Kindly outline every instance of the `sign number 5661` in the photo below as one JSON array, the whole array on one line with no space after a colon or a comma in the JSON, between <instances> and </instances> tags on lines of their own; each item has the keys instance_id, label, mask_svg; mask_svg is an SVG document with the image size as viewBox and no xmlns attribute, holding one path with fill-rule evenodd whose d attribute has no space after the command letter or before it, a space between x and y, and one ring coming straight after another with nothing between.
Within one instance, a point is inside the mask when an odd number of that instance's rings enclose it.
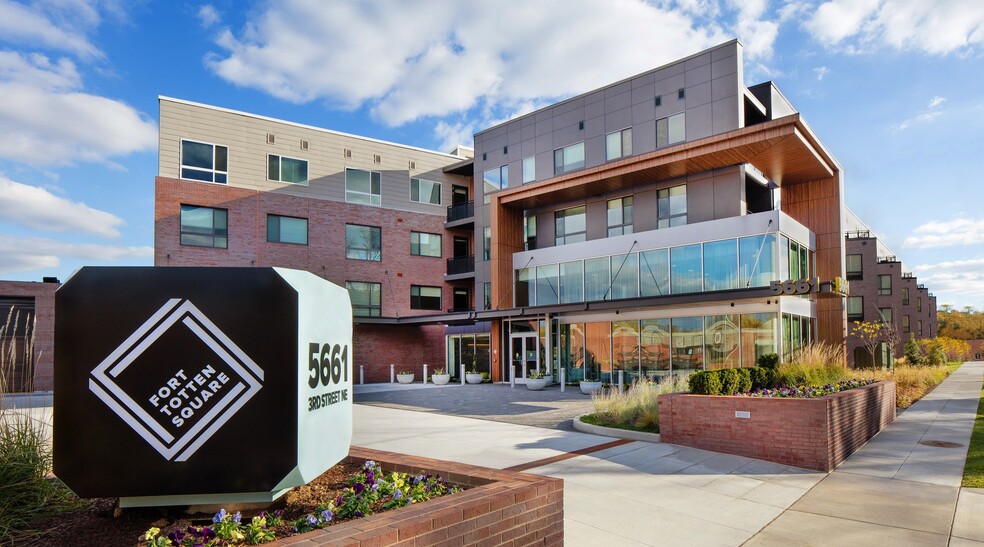
<instances>
[{"instance_id":1,"label":"sign number 5661","mask_svg":"<svg viewBox=\"0 0 984 547\"><path fill-rule=\"evenodd\" d=\"M339 380L348 381L348 346L333 345L327 344L309 343L310 358L309 363L309 386L313 389L319 385L326 386L330 384L337 384Z\"/></svg>"}]
</instances>

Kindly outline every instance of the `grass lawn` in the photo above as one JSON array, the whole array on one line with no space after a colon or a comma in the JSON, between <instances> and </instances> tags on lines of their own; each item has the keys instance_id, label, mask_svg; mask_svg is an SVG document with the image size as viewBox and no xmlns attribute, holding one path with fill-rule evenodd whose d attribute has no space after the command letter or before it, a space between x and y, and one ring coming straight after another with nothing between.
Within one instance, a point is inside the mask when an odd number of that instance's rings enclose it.
<instances>
[{"instance_id":1,"label":"grass lawn","mask_svg":"<svg viewBox=\"0 0 984 547\"><path fill-rule=\"evenodd\" d=\"M984 390L982 390L976 418L965 465L962 486L967 487L984 488Z\"/></svg>"}]
</instances>

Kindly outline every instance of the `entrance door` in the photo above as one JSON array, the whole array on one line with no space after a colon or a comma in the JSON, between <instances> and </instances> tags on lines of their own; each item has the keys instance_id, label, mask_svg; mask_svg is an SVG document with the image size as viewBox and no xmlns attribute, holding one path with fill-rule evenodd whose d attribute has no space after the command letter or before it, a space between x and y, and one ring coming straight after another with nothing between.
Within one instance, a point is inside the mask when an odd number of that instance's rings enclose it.
<instances>
[{"instance_id":1,"label":"entrance door","mask_svg":"<svg viewBox=\"0 0 984 547\"><path fill-rule=\"evenodd\" d=\"M452 185L452 199L451 206L460 205L469 202L468 193L468 188L462 186Z\"/></svg>"},{"instance_id":2,"label":"entrance door","mask_svg":"<svg viewBox=\"0 0 984 547\"><path fill-rule=\"evenodd\" d=\"M515 373L516 383L525 383L526 378L529 373L536 371L540 371L542 365L539 356L539 345L538 336L534 333L524 333L520 334L513 334L510 339L510 364ZM503 380L508 381L509 378L508 371Z\"/></svg>"}]
</instances>

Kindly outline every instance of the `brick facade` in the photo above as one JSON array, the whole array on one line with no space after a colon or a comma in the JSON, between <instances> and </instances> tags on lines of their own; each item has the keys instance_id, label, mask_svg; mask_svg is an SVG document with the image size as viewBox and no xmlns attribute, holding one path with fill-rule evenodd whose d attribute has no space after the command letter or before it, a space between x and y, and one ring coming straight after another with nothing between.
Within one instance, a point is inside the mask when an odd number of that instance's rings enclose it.
<instances>
[{"instance_id":1,"label":"brick facade","mask_svg":"<svg viewBox=\"0 0 984 547\"><path fill-rule=\"evenodd\" d=\"M661 442L676 444L770 461L820 471L830 471L896 418L895 382L879 382L872 385L814 399L798 399L676 394L665 395L659 398L660 432ZM736 418L737 411L748 411L750 418Z\"/></svg>"},{"instance_id":2,"label":"brick facade","mask_svg":"<svg viewBox=\"0 0 984 547\"><path fill-rule=\"evenodd\" d=\"M35 330L34 349L35 367L33 377L33 391L49 391L53 389L54 316L54 300L55 292L60 285L59 283L0 281L0 297L25 297L34 299L36 321ZM6 322L8 310L2 310L1 320Z\"/></svg>"},{"instance_id":3,"label":"brick facade","mask_svg":"<svg viewBox=\"0 0 984 547\"><path fill-rule=\"evenodd\" d=\"M391 453L353 446L347 460L360 464L367 460L376 460L386 471L438 474L450 481L471 486L466 491L415 505L340 524L282 540L273 544L306 546L323 545L368 546L391 545L409 546L432 545L484 545L541 546L564 545L563 479L553 478Z\"/></svg>"}]
</instances>

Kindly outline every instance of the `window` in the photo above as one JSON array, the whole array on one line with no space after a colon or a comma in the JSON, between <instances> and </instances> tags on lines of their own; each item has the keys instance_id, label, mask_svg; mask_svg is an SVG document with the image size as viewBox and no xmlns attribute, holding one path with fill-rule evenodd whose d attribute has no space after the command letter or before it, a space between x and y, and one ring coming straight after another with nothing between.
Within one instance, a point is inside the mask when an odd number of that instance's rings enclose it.
<instances>
[{"instance_id":1,"label":"window","mask_svg":"<svg viewBox=\"0 0 984 547\"><path fill-rule=\"evenodd\" d=\"M270 154L268 157L268 180L305 185L308 183L308 161Z\"/></svg>"},{"instance_id":2,"label":"window","mask_svg":"<svg viewBox=\"0 0 984 547\"><path fill-rule=\"evenodd\" d=\"M674 247L670 249L670 286L672 294L677 294L701 292L703 288L702 253L700 243L688 246Z\"/></svg>"},{"instance_id":3,"label":"window","mask_svg":"<svg viewBox=\"0 0 984 547\"><path fill-rule=\"evenodd\" d=\"M918 298L917 296L917 312L921 312L922 310L922 299L920 295ZM921 330L920 333L921 335Z\"/></svg>"},{"instance_id":4,"label":"window","mask_svg":"<svg viewBox=\"0 0 984 547\"><path fill-rule=\"evenodd\" d=\"M524 218L524 250L532 250L536 249L536 236L537 230L536 215L531 215Z\"/></svg>"},{"instance_id":5,"label":"window","mask_svg":"<svg viewBox=\"0 0 984 547\"><path fill-rule=\"evenodd\" d=\"M381 228L375 227L346 224L346 258L360 260L377 261L381 261Z\"/></svg>"},{"instance_id":6,"label":"window","mask_svg":"<svg viewBox=\"0 0 984 547\"><path fill-rule=\"evenodd\" d=\"M917 323L918 328L918 332L919 336L923 336L922 320L918 320Z\"/></svg>"},{"instance_id":7,"label":"window","mask_svg":"<svg viewBox=\"0 0 984 547\"><path fill-rule=\"evenodd\" d=\"M442 236L439 234L432 234L412 231L410 235L411 255L417 256L442 257Z\"/></svg>"},{"instance_id":8,"label":"window","mask_svg":"<svg viewBox=\"0 0 984 547\"><path fill-rule=\"evenodd\" d=\"M633 233L633 196L629 196L620 198L607 201L607 212L608 234L609 237Z\"/></svg>"},{"instance_id":9,"label":"window","mask_svg":"<svg viewBox=\"0 0 984 547\"><path fill-rule=\"evenodd\" d=\"M487 310L491 309L491 298L492 300L491 283L486 281L483 285L483 299L484 309Z\"/></svg>"},{"instance_id":10,"label":"window","mask_svg":"<svg viewBox=\"0 0 984 547\"><path fill-rule=\"evenodd\" d=\"M413 202L426 203L440 206L442 202L441 193L442 188L440 183L414 178L410 178L410 200Z\"/></svg>"},{"instance_id":11,"label":"window","mask_svg":"<svg viewBox=\"0 0 984 547\"><path fill-rule=\"evenodd\" d=\"M381 206L381 176L379 172L375 172L356 169L346 168L345 173L345 186L346 192L345 196L346 202L364 204L376 206Z\"/></svg>"},{"instance_id":12,"label":"window","mask_svg":"<svg viewBox=\"0 0 984 547\"><path fill-rule=\"evenodd\" d=\"M848 321L864 321L863 304L863 296L849 296L847 299L847 315Z\"/></svg>"},{"instance_id":13,"label":"window","mask_svg":"<svg viewBox=\"0 0 984 547\"><path fill-rule=\"evenodd\" d=\"M657 143L657 147L661 147L680 142L685 141L685 113L682 112L678 114L657 120L656 125Z\"/></svg>"},{"instance_id":14,"label":"window","mask_svg":"<svg viewBox=\"0 0 984 547\"><path fill-rule=\"evenodd\" d=\"M267 216L267 242L287 243L308 245L308 219L275 215L271 214Z\"/></svg>"},{"instance_id":15,"label":"window","mask_svg":"<svg viewBox=\"0 0 984 547\"><path fill-rule=\"evenodd\" d=\"M892 279L891 275L879 275L878 278L879 282L879 286L878 295L881 296L892 295Z\"/></svg>"},{"instance_id":16,"label":"window","mask_svg":"<svg viewBox=\"0 0 984 547\"><path fill-rule=\"evenodd\" d=\"M586 230L585 205L572 208L555 212L555 245L562 245L586 241Z\"/></svg>"},{"instance_id":17,"label":"window","mask_svg":"<svg viewBox=\"0 0 984 547\"><path fill-rule=\"evenodd\" d=\"M585 166L584 142L575 144L554 150L554 162L555 164L554 171L556 175L582 168Z\"/></svg>"},{"instance_id":18,"label":"window","mask_svg":"<svg viewBox=\"0 0 984 547\"><path fill-rule=\"evenodd\" d=\"M441 296L441 287L411 285L411 296L410 305L411 309L432 310L442 310Z\"/></svg>"},{"instance_id":19,"label":"window","mask_svg":"<svg viewBox=\"0 0 984 547\"><path fill-rule=\"evenodd\" d=\"M606 135L606 160L609 161L631 155L632 143L632 135L631 128L620 130Z\"/></svg>"},{"instance_id":20,"label":"window","mask_svg":"<svg viewBox=\"0 0 984 547\"><path fill-rule=\"evenodd\" d=\"M529 183L535 181L535 156L530 156L522 160L522 181L524 184Z\"/></svg>"},{"instance_id":21,"label":"window","mask_svg":"<svg viewBox=\"0 0 984 547\"><path fill-rule=\"evenodd\" d=\"M345 285L349 293L354 316L364 316L377 317L381 315L381 283L346 281Z\"/></svg>"},{"instance_id":22,"label":"window","mask_svg":"<svg viewBox=\"0 0 984 547\"><path fill-rule=\"evenodd\" d=\"M910 305L909 291L909 287L903 287L902 290L902 305Z\"/></svg>"},{"instance_id":23,"label":"window","mask_svg":"<svg viewBox=\"0 0 984 547\"><path fill-rule=\"evenodd\" d=\"M683 225L687 224L687 198L686 185L681 185L662 189L658 191L658 228L663 228Z\"/></svg>"},{"instance_id":24,"label":"window","mask_svg":"<svg viewBox=\"0 0 984 547\"><path fill-rule=\"evenodd\" d=\"M485 171L483 176L483 180L485 185L485 193L487 194L508 186L508 165L503 165L497 168Z\"/></svg>"},{"instance_id":25,"label":"window","mask_svg":"<svg viewBox=\"0 0 984 547\"><path fill-rule=\"evenodd\" d=\"M882 322L886 325L891 325L893 321L893 312L892 308L879 308L879 312Z\"/></svg>"},{"instance_id":26,"label":"window","mask_svg":"<svg viewBox=\"0 0 984 547\"><path fill-rule=\"evenodd\" d=\"M902 318L902 329L904 333L909 333L910 331L910 316L908 315L903 315Z\"/></svg>"},{"instance_id":27,"label":"window","mask_svg":"<svg viewBox=\"0 0 984 547\"><path fill-rule=\"evenodd\" d=\"M185 245L218 248L228 248L228 228L227 221L228 213L226 209L219 209L189 205L181 205L180 216L180 244Z\"/></svg>"},{"instance_id":28,"label":"window","mask_svg":"<svg viewBox=\"0 0 984 547\"><path fill-rule=\"evenodd\" d=\"M863 279L863 275L862 254L850 254L846 256L846 272L848 280L858 280Z\"/></svg>"},{"instance_id":29,"label":"window","mask_svg":"<svg viewBox=\"0 0 984 547\"><path fill-rule=\"evenodd\" d=\"M703 244L703 290L710 291L733 289L738 288L738 251L737 240L733 239L721 240L723 241L707 242Z\"/></svg>"},{"instance_id":30,"label":"window","mask_svg":"<svg viewBox=\"0 0 984 547\"><path fill-rule=\"evenodd\" d=\"M491 259L491 227L487 226L483 230L483 260L487 261Z\"/></svg>"},{"instance_id":31,"label":"window","mask_svg":"<svg viewBox=\"0 0 984 547\"><path fill-rule=\"evenodd\" d=\"M656 107L660 107L661 105L661 96L656 96L654 100L654 106Z\"/></svg>"},{"instance_id":32,"label":"window","mask_svg":"<svg viewBox=\"0 0 984 547\"><path fill-rule=\"evenodd\" d=\"M684 88L680 88L679 90L678 88L678 100L681 100L685 98L685 90Z\"/></svg>"},{"instance_id":33,"label":"window","mask_svg":"<svg viewBox=\"0 0 984 547\"><path fill-rule=\"evenodd\" d=\"M214 145L181 139L181 178L200 181L220 183L227 184L228 170L228 150L226 146Z\"/></svg>"}]
</instances>

